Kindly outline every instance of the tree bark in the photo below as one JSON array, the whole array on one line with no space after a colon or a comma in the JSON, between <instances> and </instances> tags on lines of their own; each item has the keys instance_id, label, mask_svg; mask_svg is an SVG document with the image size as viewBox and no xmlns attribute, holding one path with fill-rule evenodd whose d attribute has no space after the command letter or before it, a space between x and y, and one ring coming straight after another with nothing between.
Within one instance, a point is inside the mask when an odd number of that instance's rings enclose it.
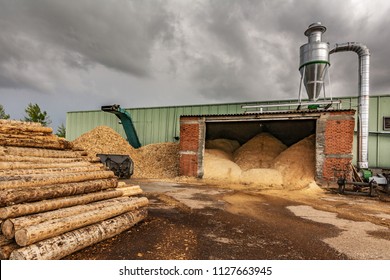
<instances>
[{"instance_id":1,"label":"tree bark","mask_svg":"<svg viewBox=\"0 0 390 280\"><path fill-rule=\"evenodd\" d=\"M10 256L11 253L15 250L20 248L21 247L14 242L11 243L0 247L0 260L8 260Z\"/></svg>"},{"instance_id":2,"label":"tree bark","mask_svg":"<svg viewBox=\"0 0 390 280\"><path fill-rule=\"evenodd\" d=\"M30 203L26 203L0 208L0 219L6 219L10 218L23 216L31 214L44 212L62 208L69 207L82 204L87 204L96 201L108 199L123 196L124 192L127 191L128 193L135 192L139 190L119 190L115 189L115 190L102 191L98 192L66 197L39 201Z\"/></svg>"},{"instance_id":3,"label":"tree bark","mask_svg":"<svg viewBox=\"0 0 390 280\"><path fill-rule=\"evenodd\" d=\"M143 209L140 210L126 213L111 219L94 224L80 229L65 233L60 235L23 248L18 249L12 252L9 259L16 260L31 260L36 259L45 260L60 259L77 251L119 234L130 228L147 217L147 210Z\"/></svg>"},{"instance_id":4,"label":"tree bark","mask_svg":"<svg viewBox=\"0 0 390 280\"><path fill-rule=\"evenodd\" d=\"M85 205L80 205L37 214L22 217L6 219L1 228L5 238L11 239L15 237L15 232L22 229L30 226L60 218L68 217L91 211L119 203L124 202L130 203L128 198L124 197L117 197L119 198L114 198L103 201L96 202ZM146 206L148 204L148 200L145 198L132 198L130 201L133 207L132 210L142 207Z\"/></svg>"},{"instance_id":5,"label":"tree bark","mask_svg":"<svg viewBox=\"0 0 390 280\"><path fill-rule=\"evenodd\" d=\"M51 174L45 176L37 177L32 176L28 178L24 178L23 180L0 181L0 189L14 188L29 187L35 187L55 184L79 182L91 180L102 179L114 178L115 176L112 171L101 171L97 172L75 173L60 174L58 175L49 175Z\"/></svg>"},{"instance_id":6,"label":"tree bark","mask_svg":"<svg viewBox=\"0 0 390 280\"><path fill-rule=\"evenodd\" d=\"M15 239L17 244L21 246L26 246L42 240L53 237L66 232L84 227L125 213L134 209L134 199L130 198L126 201L125 201L99 209L85 212L70 217L60 218L48 221L35 225L24 228L15 232ZM147 198L139 198L143 200Z\"/></svg>"},{"instance_id":7,"label":"tree bark","mask_svg":"<svg viewBox=\"0 0 390 280\"><path fill-rule=\"evenodd\" d=\"M88 193L100 191L106 189L118 187L117 186L118 183L116 178L112 178L108 179L103 179L80 182L60 184L45 186L28 188L8 189L4 190L0 190L0 207L2 207L20 203L37 201L46 199L50 199Z\"/></svg>"}]
</instances>

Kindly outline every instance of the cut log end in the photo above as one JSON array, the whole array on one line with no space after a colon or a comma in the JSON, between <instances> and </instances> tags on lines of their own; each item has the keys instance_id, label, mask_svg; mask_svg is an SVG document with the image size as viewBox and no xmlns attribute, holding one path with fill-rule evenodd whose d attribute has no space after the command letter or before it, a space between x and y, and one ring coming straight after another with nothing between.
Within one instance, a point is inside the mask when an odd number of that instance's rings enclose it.
<instances>
[{"instance_id":1,"label":"cut log end","mask_svg":"<svg viewBox=\"0 0 390 280\"><path fill-rule=\"evenodd\" d=\"M1 228L3 234L7 239L11 239L13 238L15 233L14 229L14 225L13 224L10 220L7 220L2 223Z\"/></svg>"},{"instance_id":2,"label":"cut log end","mask_svg":"<svg viewBox=\"0 0 390 280\"><path fill-rule=\"evenodd\" d=\"M30 237L29 239L28 231L24 229L20 229L15 233L15 237L16 243L20 246L27 246L29 243Z\"/></svg>"},{"instance_id":3,"label":"cut log end","mask_svg":"<svg viewBox=\"0 0 390 280\"><path fill-rule=\"evenodd\" d=\"M12 242L12 243L5 245L1 247L0 248L0 260L8 260L10 256L13 251L20 248L16 243Z\"/></svg>"}]
</instances>

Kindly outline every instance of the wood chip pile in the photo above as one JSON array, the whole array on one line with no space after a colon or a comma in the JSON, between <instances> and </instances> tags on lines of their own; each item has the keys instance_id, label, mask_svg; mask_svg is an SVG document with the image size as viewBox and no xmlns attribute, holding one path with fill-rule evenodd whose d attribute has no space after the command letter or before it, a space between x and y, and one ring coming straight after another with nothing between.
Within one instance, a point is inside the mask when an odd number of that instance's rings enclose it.
<instances>
[{"instance_id":1,"label":"wood chip pile","mask_svg":"<svg viewBox=\"0 0 390 280\"><path fill-rule=\"evenodd\" d=\"M206 149L209 147L206 142L206 147L204 161L204 179L221 180L235 183L248 184L252 184L264 187L280 187L292 189L298 189L306 186L314 181L315 167L315 136L312 135L289 147L285 146L282 142L270 134L266 133L262 133L257 135L237 149L230 153L227 148L213 149ZM221 139L217 143L228 143Z\"/></svg>"},{"instance_id":2,"label":"wood chip pile","mask_svg":"<svg viewBox=\"0 0 390 280\"><path fill-rule=\"evenodd\" d=\"M238 164L244 171L251 169L258 168L270 168L275 157L279 155L283 151L288 147L282 143L282 142L270 134L268 133L260 133L254 137L244 144L234 152L234 162Z\"/></svg>"},{"instance_id":3,"label":"wood chip pile","mask_svg":"<svg viewBox=\"0 0 390 280\"><path fill-rule=\"evenodd\" d=\"M138 163L135 167L135 177L142 178L173 178L179 176L179 145L176 143L160 143L158 144L151 144L141 147L137 149L138 153Z\"/></svg>"},{"instance_id":4,"label":"wood chip pile","mask_svg":"<svg viewBox=\"0 0 390 280\"><path fill-rule=\"evenodd\" d=\"M134 173L131 178L173 178L179 175L179 155L178 151L179 147L177 143L160 143L147 145L137 149L135 149L119 134L111 128L106 126L99 126L83 134L72 142L74 145L81 148L89 153L90 157L95 157L97 153L114 154L118 154L129 155L134 163Z\"/></svg>"},{"instance_id":5,"label":"wood chip pile","mask_svg":"<svg viewBox=\"0 0 390 280\"><path fill-rule=\"evenodd\" d=\"M98 158L89 156L86 152L74 149L72 143L54 135L51 128L44 127L36 123L29 123L17 121L0 120L0 222L1 226L0 243L0 259L60 259L76 251L116 235L130 228L147 216L147 198L142 196L142 190L137 186L120 185L112 171L106 170Z\"/></svg>"}]
</instances>

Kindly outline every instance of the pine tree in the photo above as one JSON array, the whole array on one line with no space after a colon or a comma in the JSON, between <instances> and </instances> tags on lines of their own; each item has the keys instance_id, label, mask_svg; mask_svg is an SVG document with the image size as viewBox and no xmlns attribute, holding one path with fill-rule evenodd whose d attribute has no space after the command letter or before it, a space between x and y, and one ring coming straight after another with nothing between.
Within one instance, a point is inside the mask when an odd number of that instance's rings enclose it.
<instances>
[{"instance_id":1,"label":"pine tree","mask_svg":"<svg viewBox=\"0 0 390 280\"><path fill-rule=\"evenodd\" d=\"M66 128L63 123L57 128L57 133L55 134L59 137L61 137L65 138L66 134Z\"/></svg>"},{"instance_id":2,"label":"pine tree","mask_svg":"<svg viewBox=\"0 0 390 280\"><path fill-rule=\"evenodd\" d=\"M9 119L10 117L10 115L5 113L4 107L0 104L0 119Z\"/></svg>"},{"instance_id":3,"label":"pine tree","mask_svg":"<svg viewBox=\"0 0 390 280\"><path fill-rule=\"evenodd\" d=\"M25 116L24 121L31 122L38 122L42 124L44 126L48 126L51 122L51 121L46 111L43 111L42 113L41 109L38 104L34 104L30 103L29 104L25 110L27 116Z\"/></svg>"}]
</instances>

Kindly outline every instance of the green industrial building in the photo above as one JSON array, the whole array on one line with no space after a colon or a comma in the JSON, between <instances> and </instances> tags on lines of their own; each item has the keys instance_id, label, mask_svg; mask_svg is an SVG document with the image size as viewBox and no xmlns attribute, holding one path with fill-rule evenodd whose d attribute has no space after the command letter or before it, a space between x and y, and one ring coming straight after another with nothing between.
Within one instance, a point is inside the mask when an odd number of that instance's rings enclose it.
<instances>
[{"instance_id":1,"label":"green industrial building","mask_svg":"<svg viewBox=\"0 0 390 280\"><path fill-rule=\"evenodd\" d=\"M271 110L295 110L297 106L285 106L286 103L296 103L296 100L277 101L219 104L176 106L141 108L125 108L130 115L142 146L154 143L171 142L179 141L180 133L180 116L185 115L227 115L244 114L246 109L241 108L244 105L257 105L284 104L284 106L265 108L264 111ZM368 149L369 167L390 169L390 95L382 95L380 96L370 96L369 125L369 145ZM66 136L67 140L72 141L84 133L89 131L98 126L104 125L112 128L126 139L126 134L118 118L113 114L97 110L91 111L76 111L67 113L66 126ZM358 106L358 97L344 97L336 99L341 101L341 105L333 105L340 109L352 109L357 110ZM355 125L355 138L354 145L356 148L356 137L357 125ZM356 153L354 153L354 162L356 162Z\"/></svg>"}]
</instances>

